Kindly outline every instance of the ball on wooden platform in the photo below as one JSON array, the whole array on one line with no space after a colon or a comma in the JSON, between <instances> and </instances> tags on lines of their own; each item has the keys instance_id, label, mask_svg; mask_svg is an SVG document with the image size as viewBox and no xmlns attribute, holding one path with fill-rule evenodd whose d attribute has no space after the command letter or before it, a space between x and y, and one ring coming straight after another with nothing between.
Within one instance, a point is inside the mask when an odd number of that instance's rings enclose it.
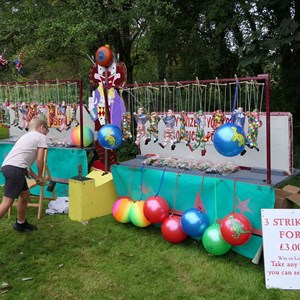
<instances>
[{"instance_id":1,"label":"ball on wooden platform","mask_svg":"<svg viewBox=\"0 0 300 300\"><path fill-rule=\"evenodd\" d=\"M229 157L235 156L241 154L241 153L244 149L246 139L245 136L244 130L239 126L235 124L230 123L226 123L219 127L215 132L213 138L214 147L221 155Z\"/></svg>"},{"instance_id":2,"label":"ball on wooden platform","mask_svg":"<svg viewBox=\"0 0 300 300\"><path fill-rule=\"evenodd\" d=\"M124 196L123 197L119 197L114 204L112 210L112 214L113 216L118 222L123 223L128 223L131 221L130 218L130 212L131 208L134 203L132 199L128 197Z\"/></svg>"},{"instance_id":3,"label":"ball on wooden platform","mask_svg":"<svg viewBox=\"0 0 300 300\"><path fill-rule=\"evenodd\" d=\"M83 126L83 147L87 147L91 145L94 141L94 134L92 129L87 126ZM76 126L71 132L70 137L72 142L76 147L80 147L81 145L81 139L80 126Z\"/></svg>"}]
</instances>

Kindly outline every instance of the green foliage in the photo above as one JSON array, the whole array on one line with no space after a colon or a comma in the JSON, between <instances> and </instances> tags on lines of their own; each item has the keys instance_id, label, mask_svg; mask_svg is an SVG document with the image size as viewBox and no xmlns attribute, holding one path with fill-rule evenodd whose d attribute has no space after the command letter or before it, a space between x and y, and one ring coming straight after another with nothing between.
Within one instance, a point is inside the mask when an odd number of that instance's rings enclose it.
<instances>
[{"instance_id":1,"label":"green foliage","mask_svg":"<svg viewBox=\"0 0 300 300\"><path fill-rule=\"evenodd\" d=\"M135 158L139 151L137 146L131 141L126 141L121 144L121 145L117 150L118 161L121 162L133 159L134 158Z\"/></svg>"},{"instance_id":2,"label":"green foliage","mask_svg":"<svg viewBox=\"0 0 300 300\"><path fill-rule=\"evenodd\" d=\"M2 126L0 126L0 140L3 139L5 139L9 137L9 131L6 127Z\"/></svg>"},{"instance_id":3,"label":"green foliage","mask_svg":"<svg viewBox=\"0 0 300 300\"><path fill-rule=\"evenodd\" d=\"M184 1L154 0L83 1L75 0L48 0L40 1L25 0L21 1L3 1L0 12L0 53L6 49L5 58L12 60L16 58L20 50L24 51L24 61L25 78L19 77L12 62L8 69L0 69L0 81L26 81L52 79L84 79L84 89L88 90L89 69L91 64L86 55L94 56L99 46L109 43L114 51L127 66L129 83L167 80L170 81L215 78L255 75L268 72L277 76L272 82L274 108L281 110L290 110L298 120L300 108L299 100L300 90L298 82L300 71L300 21L297 2L276 0L272 1L258 0L249 1L211 0L200 1L196 0ZM286 108L285 99L290 99L290 106Z\"/></svg>"}]
</instances>

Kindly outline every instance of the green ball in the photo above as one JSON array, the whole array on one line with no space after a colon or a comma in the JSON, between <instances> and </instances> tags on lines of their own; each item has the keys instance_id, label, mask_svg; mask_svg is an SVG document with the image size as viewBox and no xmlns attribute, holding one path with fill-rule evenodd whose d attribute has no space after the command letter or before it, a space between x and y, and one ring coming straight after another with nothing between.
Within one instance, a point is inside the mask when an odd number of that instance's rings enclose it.
<instances>
[{"instance_id":1,"label":"green ball","mask_svg":"<svg viewBox=\"0 0 300 300\"><path fill-rule=\"evenodd\" d=\"M202 241L203 245L207 252L213 255L220 256L218 255L223 255L228 252L231 248L231 245L224 240L221 234L220 227L220 225L215 223L208 227L205 231L202 237Z\"/></svg>"}]
</instances>

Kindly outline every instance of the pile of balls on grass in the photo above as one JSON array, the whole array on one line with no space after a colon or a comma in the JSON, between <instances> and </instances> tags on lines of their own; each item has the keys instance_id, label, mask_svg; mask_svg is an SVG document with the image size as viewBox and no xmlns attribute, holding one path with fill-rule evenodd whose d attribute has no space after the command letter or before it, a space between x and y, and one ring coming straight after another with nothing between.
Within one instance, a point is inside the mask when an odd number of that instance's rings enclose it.
<instances>
[{"instance_id":1,"label":"pile of balls on grass","mask_svg":"<svg viewBox=\"0 0 300 300\"><path fill-rule=\"evenodd\" d=\"M161 226L161 233L165 240L175 244L183 242L188 236L197 240L201 240L206 251L211 254L217 256L225 254L230 250L232 246L238 246L243 245L248 242L252 234L252 225L248 218L241 214L233 212L228 215L221 220L220 224L210 224L207 215L197 208L192 208L185 210L181 216L170 213L169 204L163 197L156 195L150 197L144 201L134 201L129 197L124 196L117 199L113 206L112 213L114 218L121 223L128 223L132 222L136 227L145 227L151 224L157 224Z\"/></svg>"}]
</instances>

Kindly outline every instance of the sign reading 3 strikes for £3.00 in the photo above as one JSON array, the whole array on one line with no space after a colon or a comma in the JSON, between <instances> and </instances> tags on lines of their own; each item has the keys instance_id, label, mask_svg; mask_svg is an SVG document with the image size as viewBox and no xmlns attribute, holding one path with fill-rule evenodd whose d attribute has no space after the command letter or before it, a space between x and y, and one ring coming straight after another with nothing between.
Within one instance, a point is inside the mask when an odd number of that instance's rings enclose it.
<instances>
[{"instance_id":1,"label":"sign reading 3 strikes for \u00a33.00","mask_svg":"<svg viewBox=\"0 0 300 300\"><path fill-rule=\"evenodd\" d=\"M300 289L300 209L261 209L263 237L264 261L266 288L292 289L295 290Z\"/></svg>"}]
</instances>

